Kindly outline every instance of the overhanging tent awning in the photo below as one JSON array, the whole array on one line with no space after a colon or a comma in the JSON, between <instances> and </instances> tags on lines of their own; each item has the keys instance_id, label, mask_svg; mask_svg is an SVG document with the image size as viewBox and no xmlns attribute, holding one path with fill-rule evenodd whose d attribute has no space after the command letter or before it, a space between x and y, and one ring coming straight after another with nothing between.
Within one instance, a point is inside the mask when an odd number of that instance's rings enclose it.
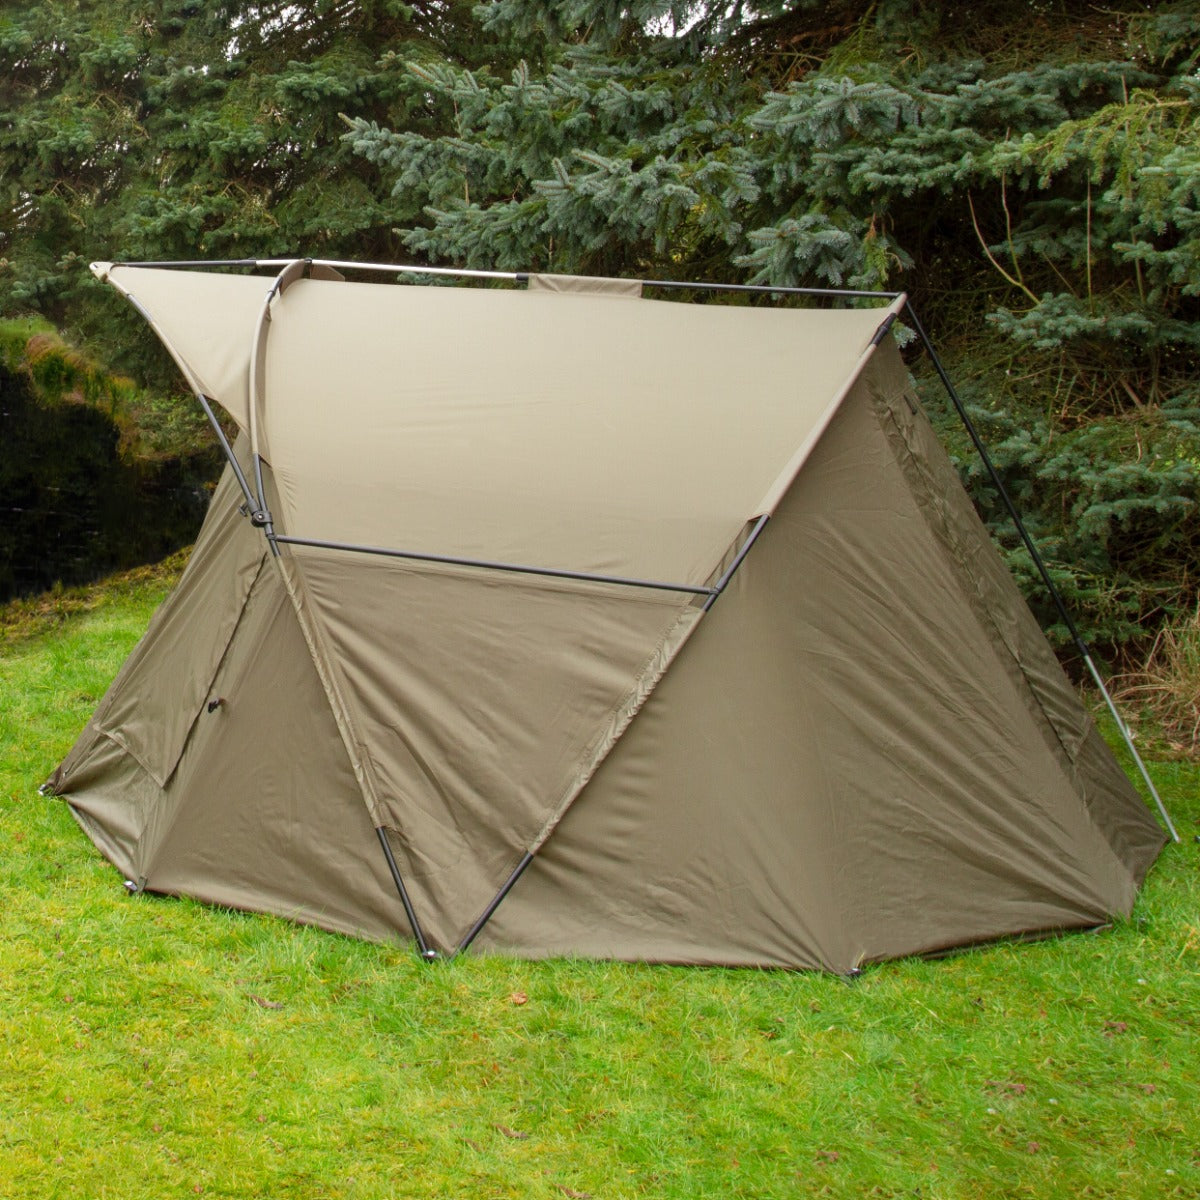
<instances>
[{"instance_id":1,"label":"overhanging tent awning","mask_svg":"<svg viewBox=\"0 0 1200 1200\"><path fill-rule=\"evenodd\" d=\"M469 288L418 288L300 279L271 301L258 411L260 444L280 487L280 529L305 538L703 585L746 523L770 508L783 475L795 471L849 385L886 314L878 309L774 310L704 306L600 294ZM271 281L251 276L107 266L107 278L137 301L203 391L248 429L253 336ZM354 405L346 404L353 373Z\"/></svg>"}]
</instances>

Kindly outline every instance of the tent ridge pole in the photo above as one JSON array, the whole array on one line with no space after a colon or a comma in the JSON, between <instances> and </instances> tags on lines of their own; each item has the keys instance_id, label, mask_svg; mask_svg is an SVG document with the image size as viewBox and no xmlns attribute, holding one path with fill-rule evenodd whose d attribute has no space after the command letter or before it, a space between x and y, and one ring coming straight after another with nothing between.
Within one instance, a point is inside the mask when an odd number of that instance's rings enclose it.
<instances>
[{"instance_id":1,"label":"tent ridge pole","mask_svg":"<svg viewBox=\"0 0 1200 1200\"><path fill-rule=\"evenodd\" d=\"M904 293L876 290L823 288L815 287L794 287L779 285L717 283L643 279L638 281L643 288L651 287L667 290L690 290L726 292L749 294L772 294L838 298L869 298L893 301Z\"/></svg>"},{"instance_id":2,"label":"tent ridge pole","mask_svg":"<svg viewBox=\"0 0 1200 1200\"><path fill-rule=\"evenodd\" d=\"M1083 638L1022 517L1003 482L978 429L967 410L910 301L906 301L905 308L939 378L983 465L1005 509L1012 520L1025 547L1076 649L1081 656L1117 724L1120 734L1144 781L1173 841L1180 842L1179 835L1135 745L1129 728L1118 712L1110 694L1095 665L1089 646Z\"/></svg>"},{"instance_id":3,"label":"tent ridge pole","mask_svg":"<svg viewBox=\"0 0 1200 1200\"><path fill-rule=\"evenodd\" d=\"M384 826L377 826L376 832L384 852L385 857L416 941L423 959L431 961L438 957L437 952L429 946L425 938L394 856Z\"/></svg>"},{"instance_id":4,"label":"tent ridge pole","mask_svg":"<svg viewBox=\"0 0 1200 1200\"><path fill-rule=\"evenodd\" d=\"M155 268L222 267L255 267L263 265L263 260L251 258L241 259L193 260L124 261L111 263L111 267Z\"/></svg>"},{"instance_id":5,"label":"tent ridge pole","mask_svg":"<svg viewBox=\"0 0 1200 1200\"><path fill-rule=\"evenodd\" d=\"M280 543L410 560L564 579L710 596L715 593L715 587L650 580L512 563L500 561L395 549L278 534L275 539Z\"/></svg>"},{"instance_id":6,"label":"tent ridge pole","mask_svg":"<svg viewBox=\"0 0 1200 1200\"><path fill-rule=\"evenodd\" d=\"M526 852L512 873L460 943L454 952L455 956L461 954L468 948L485 926L501 903L509 893L533 859L534 855L530 852Z\"/></svg>"},{"instance_id":7,"label":"tent ridge pole","mask_svg":"<svg viewBox=\"0 0 1200 1200\"><path fill-rule=\"evenodd\" d=\"M249 259L135 261L111 263L113 267L158 268L223 267L287 267L296 262L346 269L444 277L490 279L526 283L533 272L527 271L514 272L408 264L355 262L347 260L312 258L280 259ZM836 298L894 300L904 293L870 289L849 289L757 284L720 283L716 282L644 279L622 281L667 290L685 290L767 295L772 294Z\"/></svg>"}]
</instances>

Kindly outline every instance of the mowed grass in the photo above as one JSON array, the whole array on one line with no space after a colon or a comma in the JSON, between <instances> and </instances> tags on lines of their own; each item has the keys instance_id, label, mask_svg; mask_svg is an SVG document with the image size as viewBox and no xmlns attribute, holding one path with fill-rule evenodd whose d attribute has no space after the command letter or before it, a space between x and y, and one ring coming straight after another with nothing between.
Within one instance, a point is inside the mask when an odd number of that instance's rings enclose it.
<instances>
[{"instance_id":1,"label":"mowed grass","mask_svg":"<svg viewBox=\"0 0 1200 1200\"><path fill-rule=\"evenodd\" d=\"M423 965L406 947L367 944L274 920L148 895L132 899L59 802L35 791L69 746L164 593L171 572L141 572L112 585L9 609L0 621L0 1144L0 1198L19 1197L517 1197L1200 1196L1200 894L1196 765L1176 761L1154 767L1185 841L1164 851L1130 920L1101 933L980 949L940 962L908 961L869 968L855 983L820 975L558 961L536 964L492 958Z\"/></svg>"}]
</instances>

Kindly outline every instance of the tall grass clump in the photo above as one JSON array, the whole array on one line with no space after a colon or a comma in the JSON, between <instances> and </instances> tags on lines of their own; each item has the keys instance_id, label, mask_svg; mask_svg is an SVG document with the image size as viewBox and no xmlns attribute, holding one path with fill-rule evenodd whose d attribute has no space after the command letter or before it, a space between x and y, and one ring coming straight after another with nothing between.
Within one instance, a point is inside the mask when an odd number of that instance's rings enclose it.
<instances>
[{"instance_id":1,"label":"tall grass clump","mask_svg":"<svg viewBox=\"0 0 1200 1200\"><path fill-rule=\"evenodd\" d=\"M1142 662L1115 680L1117 698L1137 708L1145 717L1150 728L1160 731L1163 740L1171 751L1195 758L1200 755L1200 607L1181 620L1161 627Z\"/></svg>"}]
</instances>

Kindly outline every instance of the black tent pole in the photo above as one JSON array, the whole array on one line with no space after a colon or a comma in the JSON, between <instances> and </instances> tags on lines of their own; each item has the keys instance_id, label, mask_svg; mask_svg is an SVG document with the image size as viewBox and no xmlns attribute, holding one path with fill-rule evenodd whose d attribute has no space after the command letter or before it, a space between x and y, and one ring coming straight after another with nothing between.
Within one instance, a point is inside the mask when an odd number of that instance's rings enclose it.
<instances>
[{"instance_id":1,"label":"black tent pole","mask_svg":"<svg viewBox=\"0 0 1200 1200\"><path fill-rule=\"evenodd\" d=\"M425 938L394 856L384 827L377 827L376 832L384 852L385 858L402 903L416 941L423 959L432 960L438 957L437 951L430 947Z\"/></svg>"},{"instance_id":2,"label":"black tent pole","mask_svg":"<svg viewBox=\"0 0 1200 1200\"><path fill-rule=\"evenodd\" d=\"M460 954L468 948L482 930L498 907L532 861L533 853L526 852L500 890L488 905L457 947L455 954Z\"/></svg>"},{"instance_id":3,"label":"black tent pole","mask_svg":"<svg viewBox=\"0 0 1200 1200\"><path fill-rule=\"evenodd\" d=\"M1088 658L1089 652L1057 586L1050 575L1043 559L997 470L983 440L910 303L905 305L909 317L947 393L983 464L995 489L1014 524L1074 644L1081 655Z\"/></svg>"},{"instance_id":4,"label":"black tent pole","mask_svg":"<svg viewBox=\"0 0 1200 1200\"><path fill-rule=\"evenodd\" d=\"M234 474L245 499L247 511L253 512L256 506L256 502L243 471L223 430L212 409L207 397L200 392L195 393L216 434L225 457Z\"/></svg>"},{"instance_id":5,"label":"black tent pole","mask_svg":"<svg viewBox=\"0 0 1200 1200\"><path fill-rule=\"evenodd\" d=\"M967 432L1004 507L1012 520L1031 559L1052 600L1059 615L1084 663L1097 686L1152 797L1172 840L1179 843L1180 837L1135 745L1130 730L1118 710L1096 666L1089 647L1084 640L1027 527L1003 482L981 436L910 302L906 302L905 309L958 416Z\"/></svg>"}]
</instances>

